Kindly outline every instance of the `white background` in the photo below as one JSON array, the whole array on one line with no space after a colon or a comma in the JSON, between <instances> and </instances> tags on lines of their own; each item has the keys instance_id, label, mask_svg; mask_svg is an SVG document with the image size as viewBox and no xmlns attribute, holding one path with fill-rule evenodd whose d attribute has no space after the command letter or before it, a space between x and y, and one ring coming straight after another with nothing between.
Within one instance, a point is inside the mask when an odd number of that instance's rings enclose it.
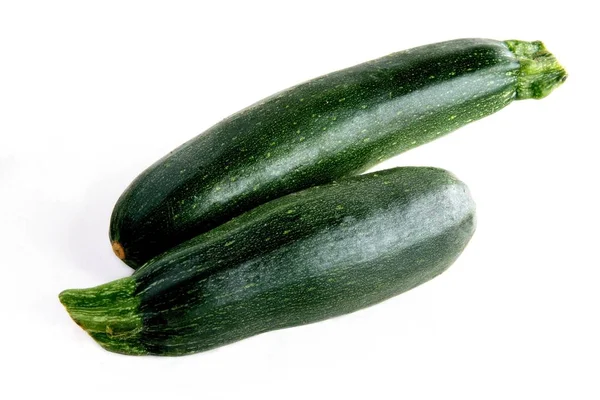
<instances>
[{"instance_id":1,"label":"white background","mask_svg":"<svg viewBox=\"0 0 600 400\"><path fill-rule=\"evenodd\" d=\"M0 2L0 366L0 398L9 399L34 395L55 398L142 398L247 399L600 399L600 295L598 163L598 63L596 15L581 2L527 1L368 1L356 2L246 2L10 1ZM401 165L431 165L448 169L469 185L478 206L478 231L461 258L442 276L408 293L361 312L312 325L265 334L208 352L179 358L129 357L106 352L70 320L56 296L62 289L94 286L131 273L111 252L107 233L110 213L117 198L135 176L162 155L232 113L272 93L313 77L407 48L462 37L543 40L570 73L568 81L546 99L522 101L432 143L396 157L377 168Z\"/></svg>"}]
</instances>

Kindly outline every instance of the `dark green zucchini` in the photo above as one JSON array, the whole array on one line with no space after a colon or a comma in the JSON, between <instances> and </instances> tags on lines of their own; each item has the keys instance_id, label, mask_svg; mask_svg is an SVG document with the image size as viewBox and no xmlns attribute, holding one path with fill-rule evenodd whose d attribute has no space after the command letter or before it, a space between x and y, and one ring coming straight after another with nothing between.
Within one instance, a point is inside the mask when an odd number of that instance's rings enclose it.
<instances>
[{"instance_id":1,"label":"dark green zucchini","mask_svg":"<svg viewBox=\"0 0 600 400\"><path fill-rule=\"evenodd\" d=\"M352 312L372 305L408 290L435 277L451 265L467 244L475 229L475 207L466 186L445 170L426 167L405 167L344 179L336 183L314 187L270 201L151 260L131 276L95 288L66 290L60 294L60 299L74 320L107 350L131 355L182 355L206 350L271 330L310 323Z\"/></svg>"},{"instance_id":2,"label":"dark green zucchini","mask_svg":"<svg viewBox=\"0 0 600 400\"><path fill-rule=\"evenodd\" d=\"M115 253L129 265L135 268L162 252L271 199L309 187L363 172L379 162L397 154L430 141L473 121L497 111L517 99L542 98L566 79L566 73L540 42L500 41L477 39L465 39L429 45L397 53L312 80L274 95L226 119L178 148L143 172L119 198L111 218L110 237Z\"/></svg>"}]
</instances>

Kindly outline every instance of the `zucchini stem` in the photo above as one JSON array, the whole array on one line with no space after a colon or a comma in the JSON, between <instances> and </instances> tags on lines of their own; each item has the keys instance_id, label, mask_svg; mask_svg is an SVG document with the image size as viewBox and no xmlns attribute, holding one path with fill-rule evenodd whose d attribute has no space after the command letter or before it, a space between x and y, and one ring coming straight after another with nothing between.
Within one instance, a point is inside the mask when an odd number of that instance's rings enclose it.
<instances>
[{"instance_id":1,"label":"zucchini stem","mask_svg":"<svg viewBox=\"0 0 600 400\"><path fill-rule=\"evenodd\" d=\"M564 68L559 64L554 55L547 50L542 42L538 41L531 42L515 40L509 40L504 42L517 58L520 64L520 68L518 74L516 99L540 99L545 97L564 82L568 76Z\"/></svg>"},{"instance_id":2,"label":"zucchini stem","mask_svg":"<svg viewBox=\"0 0 600 400\"><path fill-rule=\"evenodd\" d=\"M139 343L138 339L142 329L142 320L139 310L140 299L135 296L136 283L132 278L128 277L95 287L86 289L69 289L60 293L59 298L73 320L103 347L108 350L119 353L139 355L147 353Z\"/></svg>"}]
</instances>

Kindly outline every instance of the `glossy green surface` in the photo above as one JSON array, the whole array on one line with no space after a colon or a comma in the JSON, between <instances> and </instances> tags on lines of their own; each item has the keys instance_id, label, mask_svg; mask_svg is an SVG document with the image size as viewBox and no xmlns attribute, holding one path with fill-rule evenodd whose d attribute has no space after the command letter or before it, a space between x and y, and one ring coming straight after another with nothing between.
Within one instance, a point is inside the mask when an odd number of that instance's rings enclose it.
<instances>
[{"instance_id":1,"label":"glossy green surface","mask_svg":"<svg viewBox=\"0 0 600 400\"><path fill-rule=\"evenodd\" d=\"M404 167L345 179L285 196L264 204L151 260L131 276L96 288L64 291L59 297L75 321L107 350L128 354L181 355L203 351L268 331L310 323L360 310L406 291L435 277L451 265L467 244L475 229L475 206L465 185L445 170L425 167Z\"/></svg>"},{"instance_id":2,"label":"glossy green surface","mask_svg":"<svg viewBox=\"0 0 600 400\"><path fill-rule=\"evenodd\" d=\"M114 208L110 229L110 238L116 253L129 265L135 268L162 252L269 200L309 187L359 173L390 157L433 140L470 122L494 113L518 98L541 97L560 84L566 75L550 54L540 57L540 42L500 41L480 39L463 39L429 45L397 53L312 80L274 95L224 120L169 154L141 174L123 194Z\"/></svg>"}]
</instances>

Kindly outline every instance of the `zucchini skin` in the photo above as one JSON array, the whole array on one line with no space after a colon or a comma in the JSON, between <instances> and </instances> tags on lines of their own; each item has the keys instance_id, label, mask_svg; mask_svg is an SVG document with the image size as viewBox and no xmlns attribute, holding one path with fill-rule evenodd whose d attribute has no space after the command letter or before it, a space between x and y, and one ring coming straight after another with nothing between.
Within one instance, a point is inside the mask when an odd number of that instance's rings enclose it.
<instances>
[{"instance_id":1,"label":"zucchini skin","mask_svg":"<svg viewBox=\"0 0 600 400\"><path fill-rule=\"evenodd\" d=\"M383 160L433 140L464 125L500 110L516 99L543 97L564 80L567 74L540 42L500 41L484 39L459 39L400 52L311 80L274 95L231 116L179 147L144 171L124 192L114 208L110 225L110 239L116 255L133 268L137 268L153 257L197 235L207 231L273 198L363 172Z\"/></svg>"},{"instance_id":2,"label":"zucchini skin","mask_svg":"<svg viewBox=\"0 0 600 400\"><path fill-rule=\"evenodd\" d=\"M357 311L395 296L431 279L449 267L464 249L475 230L475 206L466 186L447 171L428 167L404 167L345 179L335 183L310 188L266 203L151 260L131 276L95 288L66 290L58 295L73 319L107 350L130 355L159 355L176 356L204 351L268 331L310 323Z\"/></svg>"}]
</instances>

